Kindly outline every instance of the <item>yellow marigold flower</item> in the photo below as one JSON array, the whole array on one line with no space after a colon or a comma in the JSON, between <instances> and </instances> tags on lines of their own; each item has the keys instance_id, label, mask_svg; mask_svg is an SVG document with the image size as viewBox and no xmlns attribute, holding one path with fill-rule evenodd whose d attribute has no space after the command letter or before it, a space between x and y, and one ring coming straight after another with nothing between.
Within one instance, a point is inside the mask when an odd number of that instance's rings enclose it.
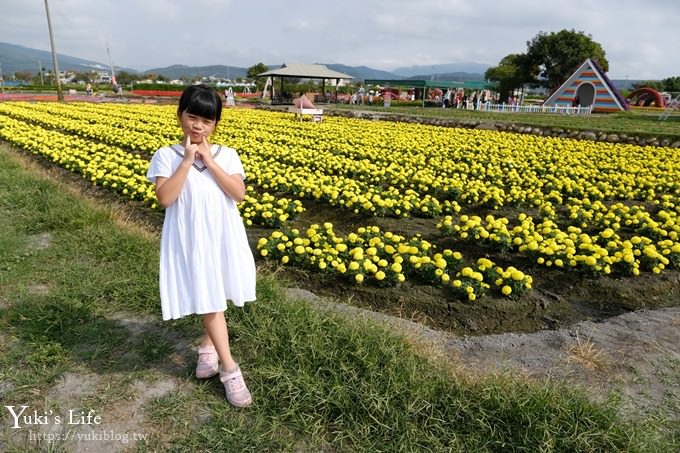
<instances>
[{"instance_id":1,"label":"yellow marigold flower","mask_svg":"<svg viewBox=\"0 0 680 453\"><path fill-rule=\"evenodd\" d=\"M457 279L453 281L452 284L453 287L457 288L461 287L462 283L460 280Z\"/></svg>"},{"instance_id":2,"label":"yellow marigold flower","mask_svg":"<svg viewBox=\"0 0 680 453\"><path fill-rule=\"evenodd\" d=\"M364 280L364 275L362 274L356 274L355 277L356 282L358 283L362 283Z\"/></svg>"},{"instance_id":3,"label":"yellow marigold flower","mask_svg":"<svg viewBox=\"0 0 680 453\"><path fill-rule=\"evenodd\" d=\"M386 276L386 275L383 271L379 271L374 274L375 278L379 281L383 280Z\"/></svg>"},{"instance_id":4,"label":"yellow marigold flower","mask_svg":"<svg viewBox=\"0 0 680 453\"><path fill-rule=\"evenodd\" d=\"M268 251L266 249L262 249L260 253L261 253L261 256L266 257L268 255Z\"/></svg>"},{"instance_id":5,"label":"yellow marigold flower","mask_svg":"<svg viewBox=\"0 0 680 453\"><path fill-rule=\"evenodd\" d=\"M512 288L508 285L504 285L501 290L502 294L506 296L510 295L512 292Z\"/></svg>"},{"instance_id":6,"label":"yellow marigold flower","mask_svg":"<svg viewBox=\"0 0 680 453\"><path fill-rule=\"evenodd\" d=\"M402 267L400 263L394 262L390 267L391 270L396 273L400 273L402 271Z\"/></svg>"},{"instance_id":7,"label":"yellow marigold flower","mask_svg":"<svg viewBox=\"0 0 680 453\"><path fill-rule=\"evenodd\" d=\"M285 255L281 257L281 261L283 264L287 264L289 261L289 256L287 255Z\"/></svg>"},{"instance_id":8,"label":"yellow marigold flower","mask_svg":"<svg viewBox=\"0 0 680 453\"><path fill-rule=\"evenodd\" d=\"M356 261L351 261L348 266L349 270L354 271L359 269L360 268L360 264Z\"/></svg>"}]
</instances>

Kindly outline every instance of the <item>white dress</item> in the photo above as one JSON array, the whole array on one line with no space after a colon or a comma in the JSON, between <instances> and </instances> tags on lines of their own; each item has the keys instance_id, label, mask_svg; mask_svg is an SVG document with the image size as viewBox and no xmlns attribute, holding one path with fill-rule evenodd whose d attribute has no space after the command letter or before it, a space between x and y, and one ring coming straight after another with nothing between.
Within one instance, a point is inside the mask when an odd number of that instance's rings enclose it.
<instances>
[{"instance_id":1,"label":"white dress","mask_svg":"<svg viewBox=\"0 0 680 453\"><path fill-rule=\"evenodd\" d=\"M160 263L160 294L163 320L176 319L191 314L200 314L224 311L230 298L236 306L243 306L245 302L256 300L255 283L256 273L253 255L248 242L244 225L234 200L224 193L202 162L198 158L189 172L177 200L166 209L161 240ZM182 145L161 148L153 155L146 177L155 184L157 176L170 177L182 162L184 149ZM244 169L236 151L224 146L212 145L211 151L217 164L229 174L239 174L245 179Z\"/></svg>"}]
</instances>

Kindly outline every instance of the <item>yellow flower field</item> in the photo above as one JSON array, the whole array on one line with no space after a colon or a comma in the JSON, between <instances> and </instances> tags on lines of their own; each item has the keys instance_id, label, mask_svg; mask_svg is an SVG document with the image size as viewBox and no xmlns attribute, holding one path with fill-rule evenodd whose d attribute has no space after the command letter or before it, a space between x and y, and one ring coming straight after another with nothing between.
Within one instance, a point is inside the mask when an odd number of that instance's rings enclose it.
<instances>
[{"instance_id":1,"label":"yellow flower field","mask_svg":"<svg viewBox=\"0 0 680 453\"><path fill-rule=\"evenodd\" d=\"M213 141L237 148L246 170L250 191L240 210L247 224L278 228L258 242L258 251L263 258L342 278L359 285L393 286L411 282L444 287L460 299L473 301L487 293L516 299L532 289L534 279L520 268L541 268L573 273L578 278L604 275L635 276L643 272L660 273L669 268L680 269L680 149L589 142L487 131L330 117L319 123L294 121L290 114L248 109L226 109ZM173 106L82 103L0 103L0 138L31 153L38 154L92 181L157 209L153 187L144 178L151 154L159 147L181 141ZM419 218L436 224L436 236L405 235L400 231L386 231L374 225L380 217L409 220ZM328 218L314 224L301 224L308 204L326 206ZM357 220L361 226L338 231L328 220L345 216ZM465 254L439 244L464 244ZM491 261L496 257L513 264L504 268Z\"/></svg>"}]
</instances>

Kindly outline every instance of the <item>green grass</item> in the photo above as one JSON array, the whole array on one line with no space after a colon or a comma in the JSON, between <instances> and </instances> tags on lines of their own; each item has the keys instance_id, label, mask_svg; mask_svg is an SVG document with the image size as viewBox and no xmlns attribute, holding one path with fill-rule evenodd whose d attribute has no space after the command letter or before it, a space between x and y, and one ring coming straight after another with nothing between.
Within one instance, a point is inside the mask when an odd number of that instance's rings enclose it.
<instances>
[{"instance_id":1,"label":"green grass","mask_svg":"<svg viewBox=\"0 0 680 453\"><path fill-rule=\"evenodd\" d=\"M623 418L613 402L603 405L590 402L581 392L556 383L531 381L519 376L499 375L473 379L458 373L452 365L422 355L407 342L378 325L329 315L301 301L286 301L275 275L261 274L258 283L258 301L241 310L232 307L227 311L234 353L240 361L255 400L253 408L238 411L226 403L221 385L217 379L199 382L192 378L194 353L185 349L201 335L201 322L196 316L162 324L157 299L158 238L119 226L111 209L77 197L53 180L42 179L24 168L13 152L0 145L0 389L3 404L28 404L37 408L50 406L50 390L66 372L101 376L97 394L83 397L82 407L93 407L106 418L109 406L135 400L133 384L137 379L150 384L168 376L185 384L143 406L150 438L135 447L140 451L320 451L326 449L334 451L676 451L680 445L663 419L649 420L635 414ZM0 448L20 450L35 446L0 427ZM187 363L173 364L180 346Z\"/></svg>"},{"instance_id":2,"label":"green grass","mask_svg":"<svg viewBox=\"0 0 680 453\"><path fill-rule=\"evenodd\" d=\"M400 115L412 115L428 118L437 118L464 121L491 121L560 129L598 131L609 133L625 134L631 136L666 138L672 141L680 140L680 114L676 113L663 122L659 120L660 113L632 112L625 112L606 114L596 114L579 116L542 113L510 113L488 112L469 110L413 107L361 107L338 104L330 108L343 110L352 109L362 109Z\"/></svg>"}]
</instances>

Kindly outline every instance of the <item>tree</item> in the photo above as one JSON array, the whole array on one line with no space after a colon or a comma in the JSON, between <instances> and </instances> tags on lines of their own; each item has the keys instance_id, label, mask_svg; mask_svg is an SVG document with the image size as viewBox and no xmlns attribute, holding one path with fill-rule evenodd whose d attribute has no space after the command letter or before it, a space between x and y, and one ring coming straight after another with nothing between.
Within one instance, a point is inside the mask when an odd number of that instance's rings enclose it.
<instances>
[{"instance_id":1,"label":"tree","mask_svg":"<svg viewBox=\"0 0 680 453\"><path fill-rule=\"evenodd\" d=\"M527 59L525 68L539 83L552 89L556 88L561 84L588 58L597 61L604 71L608 71L608 62L605 56L605 52L600 44L592 40L591 36L581 31L577 32L574 29L548 33L540 31L532 40L527 42Z\"/></svg>"},{"instance_id":2,"label":"tree","mask_svg":"<svg viewBox=\"0 0 680 453\"><path fill-rule=\"evenodd\" d=\"M264 72L268 71L269 68L263 63L262 64L261 62L248 68L247 73L247 78L252 79Z\"/></svg>"},{"instance_id":3,"label":"tree","mask_svg":"<svg viewBox=\"0 0 680 453\"><path fill-rule=\"evenodd\" d=\"M680 92L680 76L676 76L674 77L670 77L662 80L662 84L663 90L673 92Z\"/></svg>"},{"instance_id":4,"label":"tree","mask_svg":"<svg viewBox=\"0 0 680 453\"><path fill-rule=\"evenodd\" d=\"M251 80L256 79L256 83L256 87L257 91L261 91L264 87L265 81L261 79L257 79L256 78L258 75L269 70L269 69L265 64L260 62L248 68L247 73L247 78Z\"/></svg>"},{"instance_id":5,"label":"tree","mask_svg":"<svg viewBox=\"0 0 680 453\"><path fill-rule=\"evenodd\" d=\"M86 83L91 82L90 73L86 72L77 72L72 80L77 83L82 82Z\"/></svg>"},{"instance_id":6,"label":"tree","mask_svg":"<svg viewBox=\"0 0 680 453\"><path fill-rule=\"evenodd\" d=\"M26 82L31 82L31 81L34 76L34 74L29 71L25 70L23 71L18 71L14 73L15 78L18 80Z\"/></svg>"},{"instance_id":7,"label":"tree","mask_svg":"<svg viewBox=\"0 0 680 453\"><path fill-rule=\"evenodd\" d=\"M131 82L139 80L139 76L135 75L137 74L132 74L126 71L121 71L116 74L116 79L119 84L124 85L129 85Z\"/></svg>"},{"instance_id":8,"label":"tree","mask_svg":"<svg viewBox=\"0 0 680 453\"><path fill-rule=\"evenodd\" d=\"M531 73L527 68L529 67L526 54L509 54L502 59L498 66L489 68L485 73L485 79L499 83L499 95L501 100L506 100L515 89L522 87L523 84L533 80Z\"/></svg>"}]
</instances>

